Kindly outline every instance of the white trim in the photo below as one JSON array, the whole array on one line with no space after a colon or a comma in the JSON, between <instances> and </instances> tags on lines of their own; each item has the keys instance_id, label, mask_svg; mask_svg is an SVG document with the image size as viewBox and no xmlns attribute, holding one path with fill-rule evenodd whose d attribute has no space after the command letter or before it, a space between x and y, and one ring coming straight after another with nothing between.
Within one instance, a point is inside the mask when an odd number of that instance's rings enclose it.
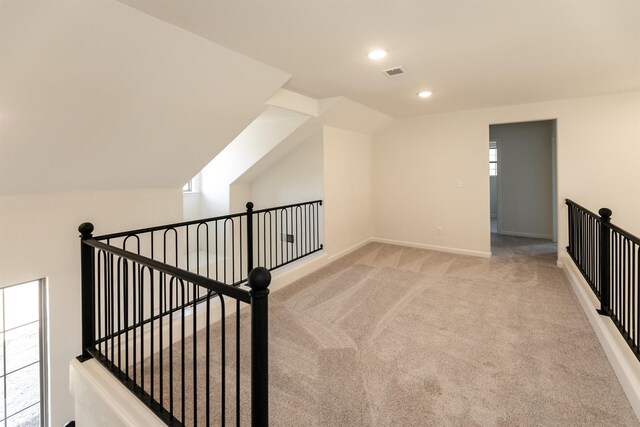
<instances>
[{"instance_id":1,"label":"white trim","mask_svg":"<svg viewBox=\"0 0 640 427\"><path fill-rule=\"evenodd\" d=\"M50 375L50 363L49 324L49 291L48 276L38 280L39 292L39 338L40 388L40 416L41 424L45 426L50 425L51 402L50 397L50 386L51 382Z\"/></svg>"},{"instance_id":2,"label":"white trim","mask_svg":"<svg viewBox=\"0 0 640 427\"><path fill-rule=\"evenodd\" d=\"M534 238L541 239L552 240L553 236L548 234L543 234L529 233L513 231L499 231L498 234L503 235L513 236L520 237Z\"/></svg>"},{"instance_id":3,"label":"white trim","mask_svg":"<svg viewBox=\"0 0 640 427\"><path fill-rule=\"evenodd\" d=\"M303 277L310 274L323 267L335 260L344 256L362 247L372 240L368 238L336 254L329 256L325 249L304 259L304 262L297 262L277 270L272 273L272 281L269 287L271 293L284 288Z\"/></svg>"},{"instance_id":4,"label":"white trim","mask_svg":"<svg viewBox=\"0 0 640 427\"><path fill-rule=\"evenodd\" d=\"M599 302L575 265L567 254L561 253L558 263L562 268L594 331L625 393L636 416L640 422L640 363L626 343L609 317L600 316L596 311L596 307L599 307Z\"/></svg>"},{"instance_id":5,"label":"white trim","mask_svg":"<svg viewBox=\"0 0 640 427\"><path fill-rule=\"evenodd\" d=\"M369 240L374 242L391 244L432 250L443 252L451 253L474 256L485 258L491 258L491 252L480 251L463 249L432 245L420 243L401 241L381 238L374 237Z\"/></svg>"},{"instance_id":6,"label":"white trim","mask_svg":"<svg viewBox=\"0 0 640 427\"><path fill-rule=\"evenodd\" d=\"M328 258L329 262L342 257L360 248L370 242L373 241L372 238L367 238L361 242L350 247L337 253L337 254L332 255Z\"/></svg>"},{"instance_id":7,"label":"white trim","mask_svg":"<svg viewBox=\"0 0 640 427\"><path fill-rule=\"evenodd\" d=\"M272 273L272 280L269 289L270 293L283 289L301 278L323 267L329 263L328 257L324 250L322 250L303 259L277 270Z\"/></svg>"}]
</instances>

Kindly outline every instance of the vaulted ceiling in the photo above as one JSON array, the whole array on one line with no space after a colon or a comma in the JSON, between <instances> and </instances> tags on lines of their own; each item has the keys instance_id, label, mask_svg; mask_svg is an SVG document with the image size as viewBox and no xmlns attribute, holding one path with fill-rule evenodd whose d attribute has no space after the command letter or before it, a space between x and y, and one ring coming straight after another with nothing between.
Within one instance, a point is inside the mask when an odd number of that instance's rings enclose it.
<instances>
[{"instance_id":1,"label":"vaulted ceiling","mask_svg":"<svg viewBox=\"0 0 640 427\"><path fill-rule=\"evenodd\" d=\"M107 189L178 188L208 162L264 110L266 101L281 87L319 99L344 97L394 117L398 117L636 90L640 90L640 1L596 0L535 1L323 0L91 0L0 0L0 195ZM403 80L390 80L381 70L403 65L409 73ZM365 52L377 46L389 50L388 57L375 63L368 59ZM419 99L415 93L426 88L434 93L430 99Z\"/></svg>"},{"instance_id":2,"label":"vaulted ceiling","mask_svg":"<svg viewBox=\"0 0 640 427\"><path fill-rule=\"evenodd\" d=\"M264 110L266 101L287 81L289 75L113 0L84 1L68 0L0 0L0 195L45 193L69 191L162 188L180 188Z\"/></svg>"},{"instance_id":3,"label":"vaulted ceiling","mask_svg":"<svg viewBox=\"0 0 640 427\"><path fill-rule=\"evenodd\" d=\"M596 0L533 1L529 0L507 1L353 0L274 0L270 1L226 0L204 1L154 0L119 0L127 4L292 75L285 88L318 98L344 96L394 117L398 117L629 91L640 89L640 1ZM401 80L391 80L380 71L396 66L405 66L410 76ZM390 51L384 60L373 62L366 57L366 51L378 46ZM424 89L433 91L432 97L424 100L417 98L415 93Z\"/></svg>"}]
</instances>

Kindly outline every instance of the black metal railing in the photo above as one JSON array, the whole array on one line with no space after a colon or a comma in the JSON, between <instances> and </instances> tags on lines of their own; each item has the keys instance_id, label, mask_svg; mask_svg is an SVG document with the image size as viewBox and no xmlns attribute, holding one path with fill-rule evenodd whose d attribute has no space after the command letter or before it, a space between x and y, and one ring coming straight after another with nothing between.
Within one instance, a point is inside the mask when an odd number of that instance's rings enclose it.
<instances>
[{"instance_id":1,"label":"black metal railing","mask_svg":"<svg viewBox=\"0 0 640 427\"><path fill-rule=\"evenodd\" d=\"M315 201L302 204L296 204L260 210L253 211L254 220L250 224L255 232L253 250L248 251L253 254L257 264L272 270L282 267L303 257L320 250L324 247L320 242L320 209L323 201ZM247 204L248 211L254 206Z\"/></svg>"},{"instance_id":2,"label":"black metal railing","mask_svg":"<svg viewBox=\"0 0 640 427\"><path fill-rule=\"evenodd\" d=\"M248 273L252 269L254 261L272 271L322 249L321 238L321 200L317 200L253 211L254 203L248 202L246 212L103 235L94 238L107 244L231 285L239 285L246 282Z\"/></svg>"},{"instance_id":3,"label":"black metal railing","mask_svg":"<svg viewBox=\"0 0 640 427\"><path fill-rule=\"evenodd\" d=\"M600 307L598 311L601 315L609 316L635 355L640 361L640 297L639 293L640 281L640 239L610 222L612 211L604 207L596 214L568 199L568 242L567 251L600 302Z\"/></svg>"},{"instance_id":4,"label":"black metal railing","mask_svg":"<svg viewBox=\"0 0 640 427\"><path fill-rule=\"evenodd\" d=\"M247 212L225 216L92 237L93 224L81 224L83 351L81 359L96 358L169 425L243 424L251 420L252 425L268 425L267 297L271 271L322 249L320 212L321 200L254 211L252 202L247 204ZM241 349L251 346L249 362ZM243 324L250 325L250 333L241 333ZM263 266L254 268L254 261ZM250 399L251 405L242 405Z\"/></svg>"}]
</instances>

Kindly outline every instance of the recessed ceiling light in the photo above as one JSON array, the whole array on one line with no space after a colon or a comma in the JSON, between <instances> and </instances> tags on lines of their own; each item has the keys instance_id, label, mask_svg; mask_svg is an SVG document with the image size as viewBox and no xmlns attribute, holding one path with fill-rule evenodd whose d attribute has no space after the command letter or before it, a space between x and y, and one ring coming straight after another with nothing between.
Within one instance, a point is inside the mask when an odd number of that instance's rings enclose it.
<instances>
[{"instance_id":1,"label":"recessed ceiling light","mask_svg":"<svg viewBox=\"0 0 640 427\"><path fill-rule=\"evenodd\" d=\"M367 55L370 59L374 60L378 60L383 58L387 56L388 52L386 50L382 49L376 49L376 50L369 51Z\"/></svg>"},{"instance_id":2,"label":"recessed ceiling light","mask_svg":"<svg viewBox=\"0 0 640 427\"><path fill-rule=\"evenodd\" d=\"M422 98L427 98L431 96L432 94L432 92L430 91L422 91L417 94L417 95Z\"/></svg>"}]
</instances>

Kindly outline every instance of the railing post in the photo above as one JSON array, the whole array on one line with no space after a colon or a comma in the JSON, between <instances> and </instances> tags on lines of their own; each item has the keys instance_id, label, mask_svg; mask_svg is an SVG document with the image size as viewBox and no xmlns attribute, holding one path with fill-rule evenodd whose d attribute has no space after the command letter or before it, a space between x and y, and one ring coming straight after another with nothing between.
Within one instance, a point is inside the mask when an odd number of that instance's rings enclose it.
<instances>
[{"instance_id":1,"label":"railing post","mask_svg":"<svg viewBox=\"0 0 640 427\"><path fill-rule=\"evenodd\" d=\"M612 213L610 209L606 208L602 208L597 212L600 216L600 242L599 249L600 271L600 298L601 306L597 313L608 316L610 313L610 230L608 226Z\"/></svg>"},{"instance_id":2,"label":"railing post","mask_svg":"<svg viewBox=\"0 0 640 427\"><path fill-rule=\"evenodd\" d=\"M254 205L251 201L246 204L247 212L247 274L250 274L253 269L253 216L252 218Z\"/></svg>"},{"instance_id":3,"label":"railing post","mask_svg":"<svg viewBox=\"0 0 640 427\"><path fill-rule=\"evenodd\" d=\"M574 255L572 254L573 248L573 217L572 212L573 214L573 206L570 204L568 198L565 202L565 203L568 207L568 244L566 248L567 252L571 255Z\"/></svg>"},{"instance_id":4,"label":"railing post","mask_svg":"<svg viewBox=\"0 0 640 427\"><path fill-rule=\"evenodd\" d=\"M78 357L82 361L91 359L92 355L87 350L95 345L94 291L94 282L95 278L94 267L94 250L91 246L84 244L84 240L91 239L94 228L93 224L89 223L83 223L77 228L81 235L81 288L82 310L82 355Z\"/></svg>"},{"instance_id":5,"label":"railing post","mask_svg":"<svg viewBox=\"0 0 640 427\"><path fill-rule=\"evenodd\" d=\"M267 268L258 267L249 272L248 283L251 289L250 293L251 297L251 416L253 427L268 427L268 421L268 322L268 298L271 275Z\"/></svg>"}]
</instances>

